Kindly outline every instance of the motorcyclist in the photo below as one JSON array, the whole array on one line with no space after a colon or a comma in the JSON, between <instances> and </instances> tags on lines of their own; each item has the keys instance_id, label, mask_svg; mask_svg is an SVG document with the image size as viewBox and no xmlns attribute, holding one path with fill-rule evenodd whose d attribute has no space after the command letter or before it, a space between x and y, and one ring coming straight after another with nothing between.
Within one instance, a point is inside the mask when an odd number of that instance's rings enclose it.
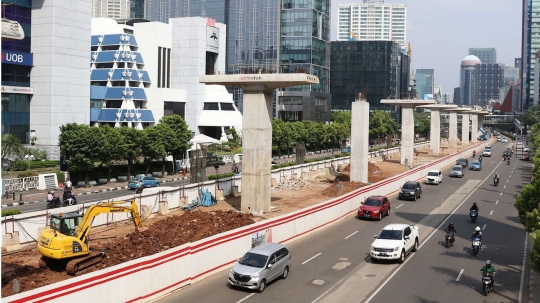
<instances>
[{"instance_id":1,"label":"motorcyclist","mask_svg":"<svg viewBox=\"0 0 540 303\"><path fill-rule=\"evenodd\" d=\"M492 278L492 285L494 285L494 275L496 274L496 270L495 269L492 265L490 260L487 260L485 265L484 265L480 271L481 271L483 276L490 275Z\"/></svg>"},{"instance_id":2,"label":"motorcyclist","mask_svg":"<svg viewBox=\"0 0 540 303\"><path fill-rule=\"evenodd\" d=\"M480 239L480 244L482 241L482 234L481 229L478 225L475 229L475 231L471 237L471 239L477 238Z\"/></svg>"},{"instance_id":3,"label":"motorcyclist","mask_svg":"<svg viewBox=\"0 0 540 303\"><path fill-rule=\"evenodd\" d=\"M475 210L476 210L478 214L479 210L479 209L476 202L474 202L470 209L470 211Z\"/></svg>"},{"instance_id":4,"label":"motorcyclist","mask_svg":"<svg viewBox=\"0 0 540 303\"><path fill-rule=\"evenodd\" d=\"M447 232L450 233L456 233L456 228L455 230L454 223L452 222L450 222L447 228Z\"/></svg>"},{"instance_id":5,"label":"motorcyclist","mask_svg":"<svg viewBox=\"0 0 540 303\"><path fill-rule=\"evenodd\" d=\"M235 162L233 162L232 167L232 171L233 173L237 173L239 169L238 168Z\"/></svg>"},{"instance_id":6,"label":"motorcyclist","mask_svg":"<svg viewBox=\"0 0 540 303\"><path fill-rule=\"evenodd\" d=\"M65 201L71 198L71 200L72 198L74 203L76 200L75 196L73 195L72 191L68 190L66 190L65 192L64 190L63 199L64 203L66 203Z\"/></svg>"},{"instance_id":7,"label":"motorcyclist","mask_svg":"<svg viewBox=\"0 0 540 303\"><path fill-rule=\"evenodd\" d=\"M482 160L482 155L479 155L478 161L479 160L481 164Z\"/></svg>"},{"instance_id":8,"label":"motorcyclist","mask_svg":"<svg viewBox=\"0 0 540 303\"><path fill-rule=\"evenodd\" d=\"M494 176L494 181L495 179L499 180L499 176L497 172L496 172Z\"/></svg>"},{"instance_id":9,"label":"motorcyclist","mask_svg":"<svg viewBox=\"0 0 540 303\"><path fill-rule=\"evenodd\" d=\"M476 156L476 150L473 150L473 158L477 157Z\"/></svg>"}]
</instances>

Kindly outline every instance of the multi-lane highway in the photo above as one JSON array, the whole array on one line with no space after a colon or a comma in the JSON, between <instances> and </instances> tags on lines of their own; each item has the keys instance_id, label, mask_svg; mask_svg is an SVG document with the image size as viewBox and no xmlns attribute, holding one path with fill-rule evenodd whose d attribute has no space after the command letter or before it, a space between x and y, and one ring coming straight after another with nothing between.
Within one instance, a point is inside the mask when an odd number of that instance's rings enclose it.
<instances>
[{"instance_id":1,"label":"multi-lane highway","mask_svg":"<svg viewBox=\"0 0 540 303\"><path fill-rule=\"evenodd\" d=\"M274 281L262 294L230 288L227 283L228 268L156 301L162 303L185 301L228 302L394 302L517 302L520 293L525 239L526 233L517 220L517 212L513 206L514 200L522 185L528 181L530 163L512 159L511 165L502 162L502 151L511 144L494 143L493 157L484 159L482 172L467 171L463 179L448 178L448 169L444 171L443 183L439 185L423 185L423 197L416 201L399 201L395 195L390 196L392 214L381 221L363 221L351 216L329 227L287 245L292 252L292 267L288 279ZM419 251L408 256L404 265L391 262L372 263L368 254L373 238L384 226L391 223L414 223L420 227L421 245ZM487 298L482 296L479 270L487 259L491 260L498 271L494 290ZM484 229L484 248L478 256L473 257L470 247L470 237L476 225ZM457 238L455 245L449 249L444 246L444 228L451 220L456 224ZM475 225L469 221L468 210L474 201L480 206L480 217ZM496 170L501 175L501 181L498 187L493 186L492 177Z\"/></svg>"}]
</instances>

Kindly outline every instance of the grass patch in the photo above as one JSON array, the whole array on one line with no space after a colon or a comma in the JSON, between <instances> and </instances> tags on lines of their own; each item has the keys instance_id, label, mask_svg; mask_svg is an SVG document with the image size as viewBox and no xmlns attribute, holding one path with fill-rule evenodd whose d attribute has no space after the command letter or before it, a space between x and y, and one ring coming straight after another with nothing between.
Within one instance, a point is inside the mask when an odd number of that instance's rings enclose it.
<instances>
[{"instance_id":1,"label":"grass patch","mask_svg":"<svg viewBox=\"0 0 540 303\"><path fill-rule=\"evenodd\" d=\"M217 174L213 174L208 176L208 180L215 180L219 178L220 179L231 177L235 175L236 174L232 172L228 172L228 173Z\"/></svg>"},{"instance_id":2,"label":"grass patch","mask_svg":"<svg viewBox=\"0 0 540 303\"><path fill-rule=\"evenodd\" d=\"M8 210L2 210L1 215L2 217L6 216L10 216L14 215L21 214L21 211L18 209L12 209Z\"/></svg>"}]
</instances>

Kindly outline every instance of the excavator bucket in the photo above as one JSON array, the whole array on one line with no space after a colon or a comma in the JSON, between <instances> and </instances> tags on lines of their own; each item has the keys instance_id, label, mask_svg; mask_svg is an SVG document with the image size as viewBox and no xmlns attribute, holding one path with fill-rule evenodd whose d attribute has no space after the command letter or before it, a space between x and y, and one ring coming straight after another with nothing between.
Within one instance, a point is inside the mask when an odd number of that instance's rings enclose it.
<instances>
[{"instance_id":1,"label":"excavator bucket","mask_svg":"<svg viewBox=\"0 0 540 303\"><path fill-rule=\"evenodd\" d=\"M149 229L147 228L149 227L144 226L141 224L138 228L137 226L137 231L139 232L143 232Z\"/></svg>"}]
</instances>

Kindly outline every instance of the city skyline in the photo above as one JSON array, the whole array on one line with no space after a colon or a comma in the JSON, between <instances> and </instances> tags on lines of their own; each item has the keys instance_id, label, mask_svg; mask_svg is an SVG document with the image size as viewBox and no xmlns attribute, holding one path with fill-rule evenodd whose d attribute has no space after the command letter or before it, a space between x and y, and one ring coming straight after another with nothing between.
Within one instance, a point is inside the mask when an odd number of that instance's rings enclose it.
<instances>
[{"instance_id":1,"label":"city skyline","mask_svg":"<svg viewBox=\"0 0 540 303\"><path fill-rule=\"evenodd\" d=\"M451 2L436 0L418 0L414 1L402 0L386 0L384 4L407 4L407 43L411 43L413 55L412 69L418 69L433 68L437 74L437 82L443 87L443 93L453 93L453 88L460 86L460 62L468 53L469 48L487 48L494 47L497 51L498 63L503 63L509 66L514 66L514 59L521 56L521 27L522 3L503 0L491 0L489 7L482 2L474 2L462 0L456 0ZM332 1L332 41L337 40L336 33L337 7L341 4L350 4L362 2L357 0ZM491 28L489 32L483 31L487 27ZM504 19L505 23L498 21ZM455 20L461 20L457 24Z\"/></svg>"}]
</instances>

